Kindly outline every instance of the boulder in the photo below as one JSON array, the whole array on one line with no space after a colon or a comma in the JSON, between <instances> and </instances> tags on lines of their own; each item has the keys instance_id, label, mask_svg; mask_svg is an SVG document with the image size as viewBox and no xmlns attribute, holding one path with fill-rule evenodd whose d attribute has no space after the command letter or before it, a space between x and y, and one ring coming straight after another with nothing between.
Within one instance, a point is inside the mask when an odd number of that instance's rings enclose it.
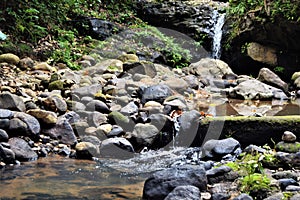
<instances>
[{"instance_id":1,"label":"boulder","mask_svg":"<svg viewBox=\"0 0 300 200\"><path fill-rule=\"evenodd\" d=\"M145 75L149 77L154 78L156 75L157 73L154 64L150 62L135 62L133 63L124 63L123 68L126 72L133 75L138 74Z\"/></svg>"},{"instance_id":2,"label":"boulder","mask_svg":"<svg viewBox=\"0 0 300 200\"><path fill-rule=\"evenodd\" d=\"M143 199L149 199L162 200L167 197L168 194L173 191L176 187L181 186L186 186L188 185L197 187L201 191L206 191L207 184L207 180L204 167L201 165L183 165L185 166L180 166L162 170L156 172L146 180L144 184L143 195Z\"/></svg>"},{"instance_id":3,"label":"boulder","mask_svg":"<svg viewBox=\"0 0 300 200\"><path fill-rule=\"evenodd\" d=\"M9 137L6 131L1 129L0 130L0 142L7 142L9 138Z\"/></svg>"},{"instance_id":4,"label":"boulder","mask_svg":"<svg viewBox=\"0 0 300 200\"><path fill-rule=\"evenodd\" d=\"M184 185L186 186L177 186L172 192L168 194L164 200L173 200L178 199L193 200L197 200L201 199L200 189L194 186L188 185Z\"/></svg>"},{"instance_id":5,"label":"boulder","mask_svg":"<svg viewBox=\"0 0 300 200\"><path fill-rule=\"evenodd\" d=\"M277 54L276 49L270 48L272 47L265 46L255 42L252 42L247 45L247 53L253 60L268 64L274 66L278 65L277 64Z\"/></svg>"},{"instance_id":6,"label":"boulder","mask_svg":"<svg viewBox=\"0 0 300 200\"><path fill-rule=\"evenodd\" d=\"M20 59L19 57L11 53L7 53L5 54L1 54L0 57L0 63L3 62L7 62L7 63L15 65L19 63Z\"/></svg>"},{"instance_id":7,"label":"boulder","mask_svg":"<svg viewBox=\"0 0 300 200\"><path fill-rule=\"evenodd\" d=\"M94 97L95 94L102 90L102 85L100 84L92 84L94 85L86 86L75 89L72 90L72 94L73 94L77 95L81 97L86 96Z\"/></svg>"},{"instance_id":8,"label":"boulder","mask_svg":"<svg viewBox=\"0 0 300 200\"><path fill-rule=\"evenodd\" d=\"M13 116L13 112L7 109L0 109L0 119L6 119L4 118L8 119L11 119Z\"/></svg>"},{"instance_id":9,"label":"boulder","mask_svg":"<svg viewBox=\"0 0 300 200\"><path fill-rule=\"evenodd\" d=\"M57 116L54 112L42 110L40 109L32 109L27 111L28 114L33 116L38 119L41 123L48 124L56 124L57 120Z\"/></svg>"},{"instance_id":10,"label":"boulder","mask_svg":"<svg viewBox=\"0 0 300 200\"><path fill-rule=\"evenodd\" d=\"M285 92L287 93L288 91L288 84L283 81L279 76L269 69L267 68L262 68L261 70L260 68L259 74L257 78L259 81L264 82L268 84L272 85L281 89Z\"/></svg>"},{"instance_id":11,"label":"boulder","mask_svg":"<svg viewBox=\"0 0 300 200\"><path fill-rule=\"evenodd\" d=\"M233 155L235 154L237 149L240 148L240 143L236 140L232 138L226 138L228 139L217 140L211 139L213 140L208 140L203 146L203 155L201 156L207 157L211 159L218 159L228 154L232 154Z\"/></svg>"},{"instance_id":12,"label":"boulder","mask_svg":"<svg viewBox=\"0 0 300 200\"><path fill-rule=\"evenodd\" d=\"M14 151L11 150L11 149L4 147L0 144L0 161L2 161L7 164L14 164L15 162L15 155Z\"/></svg>"},{"instance_id":13,"label":"boulder","mask_svg":"<svg viewBox=\"0 0 300 200\"><path fill-rule=\"evenodd\" d=\"M28 143L24 140L20 138L16 137L12 137L14 138L10 138L8 142L10 144L11 148L11 150L15 153L15 157L17 160L24 161L32 161L37 159L38 157L37 153L31 149L31 148Z\"/></svg>"},{"instance_id":14,"label":"boulder","mask_svg":"<svg viewBox=\"0 0 300 200\"><path fill-rule=\"evenodd\" d=\"M153 143L153 142L159 133L159 130L154 126L150 124L143 124L137 123L139 124L136 124L132 133L126 133L125 138L126 138L135 146L135 150L137 147L138 149L144 147L144 146L151 147Z\"/></svg>"},{"instance_id":15,"label":"boulder","mask_svg":"<svg viewBox=\"0 0 300 200\"><path fill-rule=\"evenodd\" d=\"M99 148L97 146L90 142L80 142L75 146L76 154L77 158L84 159L92 159L92 157L96 157L99 156Z\"/></svg>"},{"instance_id":16,"label":"boulder","mask_svg":"<svg viewBox=\"0 0 300 200\"><path fill-rule=\"evenodd\" d=\"M121 137L116 137L114 138L110 138L103 140L100 149L100 154L102 157L111 158L115 158L124 159L133 157L134 155L133 153L135 152L133 147L131 143L126 139Z\"/></svg>"},{"instance_id":17,"label":"boulder","mask_svg":"<svg viewBox=\"0 0 300 200\"><path fill-rule=\"evenodd\" d=\"M97 111L101 113L109 113L110 111L109 107L103 102L99 100L93 100L89 102L86 106L86 110L89 111Z\"/></svg>"},{"instance_id":18,"label":"boulder","mask_svg":"<svg viewBox=\"0 0 300 200\"><path fill-rule=\"evenodd\" d=\"M16 95L12 94L9 92L4 92L0 94L0 108L24 112L26 110L26 106L25 105L22 98Z\"/></svg>"},{"instance_id":19,"label":"boulder","mask_svg":"<svg viewBox=\"0 0 300 200\"><path fill-rule=\"evenodd\" d=\"M74 145L77 141L77 139L74 132L72 127L67 118L63 116L60 116L57 121L55 125L53 127L46 129L46 128L42 130L42 133L46 135L49 135L51 138L56 139L65 144L72 145Z\"/></svg>"},{"instance_id":20,"label":"boulder","mask_svg":"<svg viewBox=\"0 0 300 200\"><path fill-rule=\"evenodd\" d=\"M13 132L14 129L18 130L18 129L25 133L26 135L31 136L37 136L40 132L41 129L39 121L34 117L28 114L21 112L15 112L14 117L11 121L14 120L18 121L17 125L18 124L20 124L20 127L16 126L11 126L12 124L10 121L10 126L9 132ZM23 124L22 126L21 124ZM15 128L12 128L13 127ZM24 128L21 128L22 127Z\"/></svg>"},{"instance_id":21,"label":"boulder","mask_svg":"<svg viewBox=\"0 0 300 200\"><path fill-rule=\"evenodd\" d=\"M169 96L173 95L173 93L169 86L161 84L159 85L155 85L147 87L140 87L138 91L138 95L139 95L143 104L147 102L148 101L158 101L159 103L163 103L164 100Z\"/></svg>"}]
</instances>

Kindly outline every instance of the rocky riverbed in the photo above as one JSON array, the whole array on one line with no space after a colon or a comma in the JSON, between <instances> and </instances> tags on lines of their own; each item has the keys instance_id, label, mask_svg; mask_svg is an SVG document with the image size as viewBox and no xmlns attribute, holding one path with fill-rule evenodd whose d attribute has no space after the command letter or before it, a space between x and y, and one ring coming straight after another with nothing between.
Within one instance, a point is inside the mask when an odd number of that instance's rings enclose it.
<instances>
[{"instance_id":1,"label":"rocky riverbed","mask_svg":"<svg viewBox=\"0 0 300 200\"><path fill-rule=\"evenodd\" d=\"M136 54L121 54L113 59L100 59L89 56L83 56L81 62L83 70L73 71L60 64L55 66L10 54L2 54L0 58L1 71L0 88L0 154L1 166L16 165L22 162L35 160L53 154L58 154L64 157L99 160L106 158L125 160L133 159L138 154L177 147L185 147L159 171L155 172L144 184L143 199L264 199L299 198L299 167L300 163L299 144L299 116L286 116L281 118L271 117L282 110L286 102L297 102L297 90L292 90L287 86L297 89L300 74L295 72L290 83L285 83L273 72L266 68L262 68L257 78L235 74L225 62L216 59L204 58L183 69L173 69L165 65L141 60ZM229 119L220 120L216 115L216 109L221 105L230 103L230 98L246 100L243 104L232 106L239 116L233 116ZM266 99L277 103L270 108L262 104ZM278 129L279 125L285 129Z\"/></svg>"}]
</instances>

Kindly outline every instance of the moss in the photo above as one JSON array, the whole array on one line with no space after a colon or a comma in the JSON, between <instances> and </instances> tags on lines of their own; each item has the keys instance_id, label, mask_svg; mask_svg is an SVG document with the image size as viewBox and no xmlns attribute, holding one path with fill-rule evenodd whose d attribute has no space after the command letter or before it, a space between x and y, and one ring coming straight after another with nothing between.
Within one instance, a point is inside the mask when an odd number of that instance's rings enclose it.
<instances>
[{"instance_id":1,"label":"moss","mask_svg":"<svg viewBox=\"0 0 300 200\"><path fill-rule=\"evenodd\" d=\"M300 151L300 143L298 142L293 143L279 142L280 143L276 144L275 148L280 151L282 151L290 153L295 153L299 151Z\"/></svg>"},{"instance_id":2,"label":"moss","mask_svg":"<svg viewBox=\"0 0 300 200\"><path fill-rule=\"evenodd\" d=\"M64 82L60 80L56 80L58 81L51 82L48 87L49 92L50 91L55 90L64 90L65 89L64 86Z\"/></svg>"}]
</instances>

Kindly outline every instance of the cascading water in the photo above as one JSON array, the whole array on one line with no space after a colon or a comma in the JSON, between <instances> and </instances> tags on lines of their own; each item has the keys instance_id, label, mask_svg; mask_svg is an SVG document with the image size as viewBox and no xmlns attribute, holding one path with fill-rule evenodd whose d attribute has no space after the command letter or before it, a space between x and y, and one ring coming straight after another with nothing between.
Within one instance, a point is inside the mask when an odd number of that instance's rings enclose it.
<instances>
[{"instance_id":1,"label":"cascading water","mask_svg":"<svg viewBox=\"0 0 300 200\"><path fill-rule=\"evenodd\" d=\"M213 18L215 22L214 29L214 33L212 49L212 58L219 59L221 56L221 46L222 32L222 28L224 24L225 18L225 13L219 14L221 13L217 13L219 12L215 10L213 13Z\"/></svg>"}]
</instances>

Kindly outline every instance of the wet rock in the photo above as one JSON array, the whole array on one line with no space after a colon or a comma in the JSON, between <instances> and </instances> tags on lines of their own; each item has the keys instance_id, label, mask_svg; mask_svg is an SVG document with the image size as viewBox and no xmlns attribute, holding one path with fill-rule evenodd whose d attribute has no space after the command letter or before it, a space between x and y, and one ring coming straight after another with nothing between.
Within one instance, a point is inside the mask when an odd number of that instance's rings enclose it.
<instances>
[{"instance_id":1,"label":"wet rock","mask_svg":"<svg viewBox=\"0 0 300 200\"><path fill-rule=\"evenodd\" d=\"M240 195L234 198L233 200L253 200L253 198L247 194L240 194Z\"/></svg>"},{"instance_id":2,"label":"wet rock","mask_svg":"<svg viewBox=\"0 0 300 200\"><path fill-rule=\"evenodd\" d=\"M31 148L26 141L22 139L17 137L12 137L14 138L10 138L8 142L10 144L11 148L11 149L15 154L16 159L22 161L30 161L35 160L39 157L38 156Z\"/></svg>"},{"instance_id":3,"label":"wet rock","mask_svg":"<svg viewBox=\"0 0 300 200\"><path fill-rule=\"evenodd\" d=\"M8 129L10 124L10 120L8 119L0 119L0 128L3 129Z\"/></svg>"},{"instance_id":4,"label":"wet rock","mask_svg":"<svg viewBox=\"0 0 300 200\"><path fill-rule=\"evenodd\" d=\"M163 102L167 97L172 95L173 93L169 86L165 85L153 85L155 86L143 87L139 88L138 93L141 98L141 101L143 104L147 102L148 101L156 101L160 103L164 103Z\"/></svg>"},{"instance_id":5,"label":"wet rock","mask_svg":"<svg viewBox=\"0 0 300 200\"><path fill-rule=\"evenodd\" d=\"M154 126L150 124L142 124L138 123L140 124L136 124L132 133L126 133L125 138L127 138L132 144L138 148L145 147L143 146L151 147L153 144L153 142L158 134L159 134L159 130Z\"/></svg>"},{"instance_id":6,"label":"wet rock","mask_svg":"<svg viewBox=\"0 0 300 200\"><path fill-rule=\"evenodd\" d=\"M12 120L10 120L10 125L9 132L13 132L13 130L18 130L25 134L29 136L37 136L40 132L41 129L40 124L36 118L28 114L20 112L15 112L14 117ZM19 128L17 124L21 125L20 126ZM11 121L15 120L14 122ZM14 123L15 122L17 123Z\"/></svg>"},{"instance_id":7,"label":"wet rock","mask_svg":"<svg viewBox=\"0 0 300 200\"><path fill-rule=\"evenodd\" d=\"M296 135L289 131L285 131L283 135L282 136L282 140L285 142L295 142L297 138Z\"/></svg>"},{"instance_id":8,"label":"wet rock","mask_svg":"<svg viewBox=\"0 0 300 200\"><path fill-rule=\"evenodd\" d=\"M186 186L178 186L170 193L167 196L164 200L184 199L189 200L197 200L201 199L200 189L194 186L188 185Z\"/></svg>"},{"instance_id":9,"label":"wet rock","mask_svg":"<svg viewBox=\"0 0 300 200\"><path fill-rule=\"evenodd\" d=\"M108 106L103 102L99 100L93 100L86 105L86 109L89 111L97 111L103 113L109 113L110 111Z\"/></svg>"},{"instance_id":10,"label":"wet rock","mask_svg":"<svg viewBox=\"0 0 300 200\"><path fill-rule=\"evenodd\" d=\"M201 191L205 191L207 186L207 180L203 166L183 165L185 166L181 166L167 169L156 172L145 181L143 192L143 199L151 199L162 200L174 189L179 186L191 185L197 187Z\"/></svg>"},{"instance_id":11,"label":"wet rock","mask_svg":"<svg viewBox=\"0 0 300 200\"><path fill-rule=\"evenodd\" d=\"M43 131L42 131L45 135L49 135L51 138L59 140L60 142L65 144L72 145L76 143L77 141L77 139L74 132L72 127L67 118L66 118L62 116L60 117L59 117L56 124L52 127L47 129L43 129Z\"/></svg>"},{"instance_id":12,"label":"wet rock","mask_svg":"<svg viewBox=\"0 0 300 200\"><path fill-rule=\"evenodd\" d=\"M32 109L27 111L28 114L33 116L38 119L41 123L48 124L56 124L57 120L57 116L54 112L42 110L40 109Z\"/></svg>"},{"instance_id":13,"label":"wet rock","mask_svg":"<svg viewBox=\"0 0 300 200\"><path fill-rule=\"evenodd\" d=\"M80 142L75 145L76 154L77 158L84 159L92 159L92 157L96 157L99 156L99 150L97 146L92 143L88 142Z\"/></svg>"},{"instance_id":14,"label":"wet rock","mask_svg":"<svg viewBox=\"0 0 300 200\"><path fill-rule=\"evenodd\" d=\"M0 94L0 108L24 112L26 109L26 107L23 101L19 96L12 94L9 92L4 92Z\"/></svg>"},{"instance_id":15,"label":"wet rock","mask_svg":"<svg viewBox=\"0 0 300 200\"><path fill-rule=\"evenodd\" d=\"M102 157L116 158L123 159L129 158L133 157L134 149L132 145L127 139L120 137L116 137L114 138L110 138L103 140L100 149L100 153Z\"/></svg>"},{"instance_id":16,"label":"wet rock","mask_svg":"<svg viewBox=\"0 0 300 200\"><path fill-rule=\"evenodd\" d=\"M95 85L86 86L82 87L72 90L72 94L73 94L77 95L81 97L86 96L94 97L94 95L98 92L102 90L102 85L100 84L93 84Z\"/></svg>"},{"instance_id":17,"label":"wet rock","mask_svg":"<svg viewBox=\"0 0 300 200\"><path fill-rule=\"evenodd\" d=\"M293 185L295 186L299 186L299 184L293 179L285 178L287 179L280 179L278 180L281 190L283 191L285 190L287 186Z\"/></svg>"},{"instance_id":18,"label":"wet rock","mask_svg":"<svg viewBox=\"0 0 300 200\"><path fill-rule=\"evenodd\" d=\"M281 80L279 76L269 69L267 68L262 68L261 70L260 68L259 74L257 79L262 82L264 82L268 84L272 85L281 89L285 92L288 92L288 84Z\"/></svg>"},{"instance_id":19,"label":"wet rock","mask_svg":"<svg viewBox=\"0 0 300 200\"><path fill-rule=\"evenodd\" d=\"M7 164L14 164L15 162L15 154L11 149L4 147L0 144L0 161L2 161Z\"/></svg>"},{"instance_id":20,"label":"wet rock","mask_svg":"<svg viewBox=\"0 0 300 200\"><path fill-rule=\"evenodd\" d=\"M64 156L69 156L71 154L71 150L67 145L63 145L58 151L58 154Z\"/></svg>"},{"instance_id":21,"label":"wet rock","mask_svg":"<svg viewBox=\"0 0 300 200\"><path fill-rule=\"evenodd\" d=\"M6 119L4 118L11 119L13 116L13 112L7 109L0 109L0 119Z\"/></svg>"},{"instance_id":22,"label":"wet rock","mask_svg":"<svg viewBox=\"0 0 300 200\"><path fill-rule=\"evenodd\" d=\"M1 129L0 130L0 142L7 142L9 138L9 137L6 131Z\"/></svg>"},{"instance_id":23,"label":"wet rock","mask_svg":"<svg viewBox=\"0 0 300 200\"><path fill-rule=\"evenodd\" d=\"M232 138L226 138L228 139L216 140L210 140L206 142L203 146L203 152L205 157L218 159L219 158L224 156L228 154L235 154L236 149L240 148L240 143L236 140Z\"/></svg>"},{"instance_id":24,"label":"wet rock","mask_svg":"<svg viewBox=\"0 0 300 200\"><path fill-rule=\"evenodd\" d=\"M3 62L4 62L16 65L19 63L20 59L19 57L11 53L7 53L5 54L1 54L0 57L0 63Z\"/></svg>"},{"instance_id":25,"label":"wet rock","mask_svg":"<svg viewBox=\"0 0 300 200\"><path fill-rule=\"evenodd\" d=\"M285 166L290 167L299 167L300 165L300 152L295 153L291 153L277 152L276 155L276 160L277 158L279 162Z\"/></svg>"}]
</instances>

